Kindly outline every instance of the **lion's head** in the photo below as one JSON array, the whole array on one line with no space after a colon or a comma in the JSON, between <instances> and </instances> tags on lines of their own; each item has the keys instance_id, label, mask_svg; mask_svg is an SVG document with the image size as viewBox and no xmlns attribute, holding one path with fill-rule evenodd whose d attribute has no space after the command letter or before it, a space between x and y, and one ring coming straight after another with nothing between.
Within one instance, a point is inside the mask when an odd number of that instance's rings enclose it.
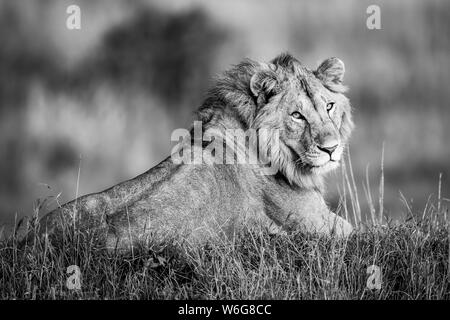
<instances>
[{"instance_id":1,"label":"lion's head","mask_svg":"<svg viewBox=\"0 0 450 320\"><path fill-rule=\"evenodd\" d=\"M255 129L278 130L279 136L269 135L263 145L270 149L271 161L278 167L280 172L293 184L305 187L321 186L321 175L338 166L353 126L349 101L344 94L346 88L342 83L344 72L344 63L336 58L328 58L314 71L307 68L289 54L282 54L269 63L260 63L248 60L236 66L219 79L217 84L210 92L209 97L199 112L200 118L206 126L226 125L224 120L231 117L245 129ZM278 143L274 143L273 139L279 139Z\"/></svg>"}]
</instances>

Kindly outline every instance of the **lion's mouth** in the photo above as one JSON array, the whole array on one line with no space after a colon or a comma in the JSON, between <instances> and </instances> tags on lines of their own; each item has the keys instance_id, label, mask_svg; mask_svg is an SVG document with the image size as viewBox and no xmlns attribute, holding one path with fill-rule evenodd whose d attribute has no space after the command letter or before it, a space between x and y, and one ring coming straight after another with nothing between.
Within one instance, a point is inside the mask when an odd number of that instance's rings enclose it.
<instances>
[{"instance_id":1,"label":"lion's mouth","mask_svg":"<svg viewBox=\"0 0 450 320\"><path fill-rule=\"evenodd\" d=\"M307 155L306 157L307 161L305 161L313 167L321 167L325 165L329 162L331 161L331 157L330 157L327 155L315 154L311 154L313 155Z\"/></svg>"},{"instance_id":2,"label":"lion's mouth","mask_svg":"<svg viewBox=\"0 0 450 320\"><path fill-rule=\"evenodd\" d=\"M339 160L335 159L330 158L332 157L327 156L327 157L318 155L320 156L312 157L308 157L306 161L304 162L306 167L308 167L312 170L323 169L327 169L327 168L331 169L335 167L337 163L338 164Z\"/></svg>"},{"instance_id":3,"label":"lion's mouth","mask_svg":"<svg viewBox=\"0 0 450 320\"><path fill-rule=\"evenodd\" d=\"M325 169L328 167L334 167L339 161L338 159L334 159L328 155L317 153L304 153L303 156L296 151L295 149L290 146L287 146L291 153L293 161L301 168L304 170L310 170Z\"/></svg>"}]
</instances>

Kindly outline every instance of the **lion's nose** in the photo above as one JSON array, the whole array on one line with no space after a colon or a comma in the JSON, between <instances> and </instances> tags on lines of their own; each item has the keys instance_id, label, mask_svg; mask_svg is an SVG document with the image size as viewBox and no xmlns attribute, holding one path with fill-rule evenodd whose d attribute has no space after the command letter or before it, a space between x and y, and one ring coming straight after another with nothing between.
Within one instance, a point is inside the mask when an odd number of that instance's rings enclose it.
<instances>
[{"instance_id":1,"label":"lion's nose","mask_svg":"<svg viewBox=\"0 0 450 320\"><path fill-rule=\"evenodd\" d=\"M327 153L331 156L334 151L335 151L338 146L338 143L337 143L333 142L335 143L325 145L317 146L319 150L320 150Z\"/></svg>"}]
</instances>

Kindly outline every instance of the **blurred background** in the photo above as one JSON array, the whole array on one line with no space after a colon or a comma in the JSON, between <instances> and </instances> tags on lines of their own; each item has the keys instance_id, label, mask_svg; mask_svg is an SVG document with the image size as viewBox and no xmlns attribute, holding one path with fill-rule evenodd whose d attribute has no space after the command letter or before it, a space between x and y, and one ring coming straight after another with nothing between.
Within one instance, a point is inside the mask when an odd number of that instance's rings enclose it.
<instances>
[{"instance_id":1,"label":"blurred background","mask_svg":"<svg viewBox=\"0 0 450 320\"><path fill-rule=\"evenodd\" d=\"M193 111L198 108L214 76L247 57L257 60L268 61L281 52L288 51L313 69L326 57L337 56L346 63L345 83L350 87L349 96L354 108L355 131L351 140L350 149L357 185L363 198L362 184L367 166L373 189L373 197L377 197L383 141L385 148L385 212L393 216L406 210L400 199L400 191L416 212L420 212L429 198L437 195L439 173L443 173L442 194L449 199L450 115L450 2L445 0L347 1L272 1L250 0L230 1L212 0L198 1L38 0L1 0L0 9L0 225L11 226L17 217L32 215L35 200L58 195L61 203L76 197L79 171L78 195L95 192L142 173L166 157L174 145L170 140L171 130L190 126ZM81 7L81 30L66 29L67 7L73 3ZM367 30L367 6L375 4L381 8L381 30ZM331 204L336 205L338 175L334 174L329 186Z\"/></svg>"}]
</instances>

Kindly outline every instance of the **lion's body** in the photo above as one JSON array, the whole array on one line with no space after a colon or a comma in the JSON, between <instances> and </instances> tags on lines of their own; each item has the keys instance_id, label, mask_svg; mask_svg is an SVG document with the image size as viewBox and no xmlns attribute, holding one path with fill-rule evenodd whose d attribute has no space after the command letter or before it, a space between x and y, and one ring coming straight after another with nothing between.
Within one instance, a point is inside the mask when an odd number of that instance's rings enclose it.
<instances>
[{"instance_id":1,"label":"lion's body","mask_svg":"<svg viewBox=\"0 0 450 320\"><path fill-rule=\"evenodd\" d=\"M268 226L275 225L287 230L301 229L328 234L348 235L352 229L350 224L330 211L324 201L321 175L317 173L319 168L313 167L307 172L304 165L299 166L298 171L293 172L294 161L278 155L276 161L281 168L273 175L261 174L258 166L248 166L237 164L212 164L214 156L198 164L176 163L169 157L142 175L124 182L102 192L81 197L46 215L40 222L42 231L53 233L58 229L62 218L64 224L76 220L79 228L95 226L105 231L107 248L128 248L133 243L151 241L175 237L192 244L203 243L215 238L229 238L242 226ZM217 132L238 128L245 130L260 122L259 130L275 112L273 108L270 115L263 115L267 110L258 111L257 104L248 93L250 80L259 64L247 62L245 72L241 72L243 64L234 69L236 77L230 76L221 80L222 85L214 88L198 113L205 130L213 129ZM350 128L343 128L341 134L349 135ZM196 149L204 147L193 146L191 151L195 153ZM289 149L283 145L282 153ZM347 115L342 111L342 120Z\"/></svg>"}]
</instances>

